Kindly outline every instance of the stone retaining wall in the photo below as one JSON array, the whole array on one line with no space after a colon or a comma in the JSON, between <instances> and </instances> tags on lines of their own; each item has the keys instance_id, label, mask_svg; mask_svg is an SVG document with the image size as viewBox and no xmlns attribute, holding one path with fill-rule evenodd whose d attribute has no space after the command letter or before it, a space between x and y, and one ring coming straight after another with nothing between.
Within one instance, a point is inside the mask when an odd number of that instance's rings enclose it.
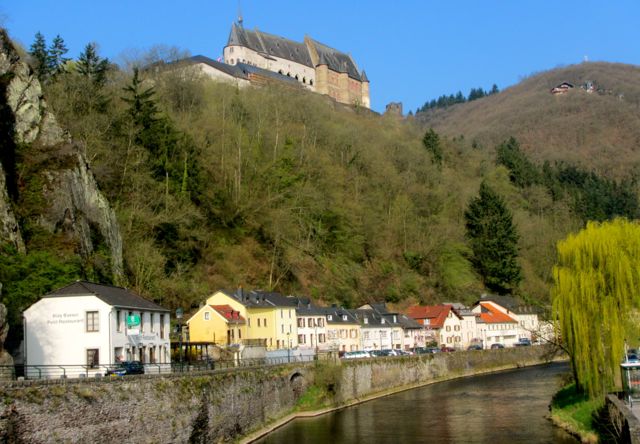
<instances>
[{"instance_id":1,"label":"stone retaining wall","mask_svg":"<svg viewBox=\"0 0 640 444\"><path fill-rule=\"evenodd\" d=\"M292 412L298 399L315 379L316 365L311 363L302 365L291 364L262 368L244 368L227 371L182 375L133 376L112 380L63 380L15 382L0 385L0 442L20 443L91 442L181 443L192 442L212 443L232 440L269 425ZM554 358L553 352L544 347L523 347L512 349L462 352L406 357L371 359L337 362L335 404L341 405L382 393L427 383L431 381L501 369L538 364Z\"/></svg>"},{"instance_id":2,"label":"stone retaining wall","mask_svg":"<svg viewBox=\"0 0 640 444\"><path fill-rule=\"evenodd\" d=\"M627 405L623 402L614 394L607 395L605 403L606 415L611 428L614 432L618 441L617 442L633 444L640 444L640 422Z\"/></svg>"}]
</instances>

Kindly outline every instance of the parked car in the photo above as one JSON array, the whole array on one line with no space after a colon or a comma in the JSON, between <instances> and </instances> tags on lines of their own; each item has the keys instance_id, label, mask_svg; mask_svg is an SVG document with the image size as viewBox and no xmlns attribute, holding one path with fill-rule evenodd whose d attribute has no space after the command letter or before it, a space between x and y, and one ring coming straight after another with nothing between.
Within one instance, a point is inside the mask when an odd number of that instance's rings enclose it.
<instances>
[{"instance_id":1,"label":"parked car","mask_svg":"<svg viewBox=\"0 0 640 444\"><path fill-rule=\"evenodd\" d=\"M406 356L413 355L414 353L414 352L407 350L396 349L395 351L397 356Z\"/></svg>"},{"instance_id":2,"label":"parked car","mask_svg":"<svg viewBox=\"0 0 640 444\"><path fill-rule=\"evenodd\" d=\"M341 357L344 359L350 359L367 358L371 357L370 353L366 351L352 351L348 352L345 352L343 356Z\"/></svg>"},{"instance_id":3,"label":"parked car","mask_svg":"<svg viewBox=\"0 0 640 444\"><path fill-rule=\"evenodd\" d=\"M467 350L481 350L483 349L481 345L477 344L472 344L468 346Z\"/></svg>"},{"instance_id":4,"label":"parked car","mask_svg":"<svg viewBox=\"0 0 640 444\"><path fill-rule=\"evenodd\" d=\"M514 344L514 346L531 346L531 342L530 339L526 338L520 338L517 343Z\"/></svg>"},{"instance_id":5,"label":"parked car","mask_svg":"<svg viewBox=\"0 0 640 444\"><path fill-rule=\"evenodd\" d=\"M500 343L495 343L491 345L491 349L503 349L504 347L504 345Z\"/></svg>"},{"instance_id":6,"label":"parked car","mask_svg":"<svg viewBox=\"0 0 640 444\"><path fill-rule=\"evenodd\" d=\"M105 375L123 376L127 375L140 374L144 374L144 367L140 361L125 361L120 363L116 366L108 370Z\"/></svg>"},{"instance_id":7,"label":"parked car","mask_svg":"<svg viewBox=\"0 0 640 444\"><path fill-rule=\"evenodd\" d=\"M455 349L451 347L443 346L440 349L441 352L455 352Z\"/></svg>"},{"instance_id":8,"label":"parked car","mask_svg":"<svg viewBox=\"0 0 640 444\"><path fill-rule=\"evenodd\" d=\"M637 354L633 353L627 353L626 358L624 362L627 363L636 364L640 363L640 360Z\"/></svg>"}]
</instances>

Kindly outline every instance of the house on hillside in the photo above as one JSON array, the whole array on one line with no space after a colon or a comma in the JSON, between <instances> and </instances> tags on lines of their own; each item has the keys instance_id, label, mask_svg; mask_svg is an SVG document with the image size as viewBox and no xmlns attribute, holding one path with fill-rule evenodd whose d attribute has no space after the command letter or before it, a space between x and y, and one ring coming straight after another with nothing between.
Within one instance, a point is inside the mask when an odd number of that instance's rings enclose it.
<instances>
[{"instance_id":1,"label":"house on hillside","mask_svg":"<svg viewBox=\"0 0 640 444\"><path fill-rule=\"evenodd\" d=\"M550 90L551 94L555 95L559 95L567 93L569 90L574 88L574 85L570 83L566 82L562 82L562 83L554 87Z\"/></svg>"},{"instance_id":2,"label":"house on hillside","mask_svg":"<svg viewBox=\"0 0 640 444\"><path fill-rule=\"evenodd\" d=\"M37 377L59 374L64 371L67 377L103 375L108 368L121 361L140 361L148 367L148 371L170 370L170 311L151 301L147 300L125 288L82 281L78 281L47 294L23 312L24 334L25 377Z\"/></svg>"}]
</instances>

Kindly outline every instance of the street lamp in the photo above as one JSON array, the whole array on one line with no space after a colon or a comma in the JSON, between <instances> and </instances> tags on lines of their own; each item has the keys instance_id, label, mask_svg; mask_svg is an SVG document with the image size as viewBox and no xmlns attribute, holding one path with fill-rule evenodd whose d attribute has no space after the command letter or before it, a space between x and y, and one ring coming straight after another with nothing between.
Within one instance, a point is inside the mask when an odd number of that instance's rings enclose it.
<instances>
[{"instance_id":1,"label":"street lamp","mask_svg":"<svg viewBox=\"0 0 640 444\"><path fill-rule=\"evenodd\" d=\"M183 356L182 355L182 326L181 324L183 316L183 312L182 308L177 308L176 311L176 318L178 322L179 345L179 357L180 367L182 371Z\"/></svg>"},{"instance_id":2,"label":"street lamp","mask_svg":"<svg viewBox=\"0 0 640 444\"><path fill-rule=\"evenodd\" d=\"M290 332L288 332L286 333L287 337L287 351L288 361L290 364L290 337Z\"/></svg>"}]
</instances>

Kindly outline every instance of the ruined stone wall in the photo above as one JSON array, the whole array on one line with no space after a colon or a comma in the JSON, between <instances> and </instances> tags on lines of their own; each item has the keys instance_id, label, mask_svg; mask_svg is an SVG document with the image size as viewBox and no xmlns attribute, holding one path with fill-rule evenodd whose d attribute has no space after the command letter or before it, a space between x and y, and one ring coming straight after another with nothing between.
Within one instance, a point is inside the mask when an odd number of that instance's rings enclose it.
<instances>
[{"instance_id":1,"label":"ruined stone wall","mask_svg":"<svg viewBox=\"0 0 640 444\"><path fill-rule=\"evenodd\" d=\"M315 363L302 365L291 364L267 368L241 369L219 373L213 372L184 375L132 376L120 379L83 380L27 381L0 385L0 442L40 443L121 442L160 443L212 442L229 441L264 427L292 412L298 399L315 379ZM338 406L381 393L444 379L488 371L537 364L554 357L545 347L523 347L511 349L463 352L405 357L359 360L336 362L338 368L334 404Z\"/></svg>"}]
</instances>

